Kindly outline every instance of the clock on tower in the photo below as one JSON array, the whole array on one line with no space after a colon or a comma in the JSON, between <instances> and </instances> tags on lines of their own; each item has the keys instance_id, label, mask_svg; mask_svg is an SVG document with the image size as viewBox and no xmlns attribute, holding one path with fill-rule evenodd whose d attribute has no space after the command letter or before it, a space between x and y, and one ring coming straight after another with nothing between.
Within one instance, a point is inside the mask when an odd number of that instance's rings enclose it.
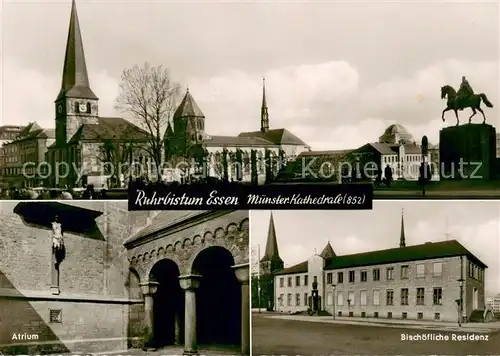
<instances>
[{"instance_id":1,"label":"clock on tower","mask_svg":"<svg viewBox=\"0 0 500 356\"><path fill-rule=\"evenodd\" d=\"M80 103L79 106L79 112L84 113L87 111L87 107L85 103Z\"/></svg>"}]
</instances>

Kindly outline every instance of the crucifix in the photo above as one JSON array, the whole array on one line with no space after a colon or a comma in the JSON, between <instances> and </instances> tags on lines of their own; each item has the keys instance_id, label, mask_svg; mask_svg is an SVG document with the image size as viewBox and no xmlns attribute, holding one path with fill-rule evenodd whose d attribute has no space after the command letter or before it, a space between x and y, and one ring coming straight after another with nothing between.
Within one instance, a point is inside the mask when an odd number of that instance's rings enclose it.
<instances>
[{"instance_id":1,"label":"crucifix","mask_svg":"<svg viewBox=\"0 0 500 356\"><path fill-rule=\"evenodd\" d=\"M61 263L64 259L66 254L63 237L63 231L62 226L57 215L56 215L51 223L52 227L52 261L51 265L52 273L52 284L51 286L52 294L60 294L59 282L60 280L60 270L59 268Z\"/></svg>"}]
</instances>

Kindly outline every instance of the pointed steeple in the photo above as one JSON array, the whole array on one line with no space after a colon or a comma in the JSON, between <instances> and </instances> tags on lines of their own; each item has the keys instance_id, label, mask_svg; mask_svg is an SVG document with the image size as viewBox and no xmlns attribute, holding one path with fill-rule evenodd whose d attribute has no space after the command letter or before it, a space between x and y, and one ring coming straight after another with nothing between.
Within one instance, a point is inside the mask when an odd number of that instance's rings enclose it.
<instances>
[{"instance_id":1,"label":"pointed steeple","mask_svg":"<svg viewBox=\"0 0 500 356\"><path fill-rule=\"evenodd\" d=\"M203 113L192 96L188 87L186 93L180 104L177 108L174 114L174 118L181 118L194 117L205 118Z\"/></svg>"},{"instance_id":2,"label":"pointed steeple","mask_svg":"<svg viewBox=\"0 0 500 356\"><path fill-rule=\"evenodd\" d=\"M261 262L279 262L282 264L283 262L279 255L279 253L276 235L276 231L274 223L274 220L272 212L271 213L268 231L268 236L266 244L265 254L261 260Z\"/></svg>"},{"instance_id":3,"label":"pointed steeple","mask_svg":"<svg viewBox=\"0 0 500 356\"><path fill-rule=\"evenodd\" d=\"M399 247L402 248L406 246L405 237L404 220L404 209L402 209L401 220L401 226L400 239L400 243Z\"/></svg>"},{"instance_id":4,"label":"pointed steeple","mask_svg":"<svg viewBox=\"0 0 500 356\"><path fill-rule=\"evenodd\" d=\"M75 0L73 0L72 5L66 49L61 89L56 100L66 97L92 99L98 99L91 89L90 87L86 64L81 33L80 28Z\"/></svg>"},{"instance_id":5,"label":"pointed steeple","mask_svg":"<svg viewBox=\"0 0 500 356\"><path fill-rule=\"evenodd\" d=\"M321 253L320 256L324 258L325 259L330 259L336 256L336 255L329 241L328 242L327 244Z\"/></svg>"},{"instance_id":6,"label":"pointed steeple","mask_svg":"<svg viewBox=\"0 0 500 356\"><path fill-rule=\"evenodd\" d=\"M167 138L168 138L172 136L174 132L173 131L172 126L170 120L168 120L166 131L165 130L164 137Z\"/></svg>"},{"instance_id":7,"label":"pointed steeple","mask_svg":"<svg viewBox=\"0 0 500 356\"><path fill-rule=\"evenodd\" d=\"M266 133L269 129L269 117L267 104L265 86L265 78L263 78L263 92L262 96L261 117L261 131Z\"/></svg>"}]
</instances>

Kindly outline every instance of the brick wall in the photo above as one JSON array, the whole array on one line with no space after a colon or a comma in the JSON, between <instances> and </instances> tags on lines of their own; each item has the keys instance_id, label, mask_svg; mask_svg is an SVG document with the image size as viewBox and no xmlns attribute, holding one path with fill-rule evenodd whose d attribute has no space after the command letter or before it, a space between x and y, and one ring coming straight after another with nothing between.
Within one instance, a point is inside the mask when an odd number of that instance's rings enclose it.
<instances>
[{"instance_id":1,"label":"brick wall","mask_svg":"<svg viewBox=\"0 0 500 356\"><path fill-rule=\"evenodd\" d=\"M122 243L135 231L148 223L149 212L127 212L127 202L69 202L69 204L104 212L96 221L103 238L99 239L65 233L66 258L60 266L60 281L61 295L55 296L50 293L51 275L51 247L50 230L37 226L28 226L12 211L17 203L9 201L0 203L0 305L0 351L13 354L33 352L70 352L84 351L88 352L122 350L135 343L133 337L139 336L143 316L143 306L137 299L141 298L137 278L129 275L125 249ZM14 333L39 335L32 345L11 339ZM62 323L49 323L50 309L62 309Z\"/></svg>"},{"instance_id":2,"label":"brick wall","mask_svg":"<svg viewBox=\"0 0 500 356\"><path fill-rule=\"evenodd\" d=\"M374 312L378 312L380 318L386 318L388 312L392 312L392 318L402 318L402 313L406 311L408 319L417 319L418 313L423 313L423 320L434 320L434 313L439 313L441 321L456 321L458 316L457 306L455 300L460 297L459 285L457 281L460 277L460 257L440 259L431 259L423 261L374 266L341 270L325 271L334 272L333 281L336 285L336 298L339 291L343 293L344 305L336 305L336 315L340 310L343 316L348 316L349 312L353 312L353 316L360 317L363 311L367 317L373 317ZM442 305L433 305L433 291L435 287L442 287ZM417 305L416 288L425 288L424 305ZM442 277L433 276L433 262L442 262ZM425 278L416 278L416 264L425 263ZM408 305L401 305L401 288L409 288ZM393 306L386 305L386 293L391 288L394 292ZM408 279L401 279L401 265L410 265ZM360 290L367 290L367 306L360 306ZM380 290L380 302L378 306L373 305L373 289ZM394 279L389 282L386 278L386 267L394 267ZM348 283L348 270L356 270L356 275L355 283ZM380 281L373 281L372 268L380 268ZM349 308L347 301L348 291L353 291L355 299ZM344 271L344 283L338 284L336 275L339 271ZM367 270L367 282L360 282L360 270ZM326 305L326 310L333 312L332 305Z\"/></svg>"}]
</instances>

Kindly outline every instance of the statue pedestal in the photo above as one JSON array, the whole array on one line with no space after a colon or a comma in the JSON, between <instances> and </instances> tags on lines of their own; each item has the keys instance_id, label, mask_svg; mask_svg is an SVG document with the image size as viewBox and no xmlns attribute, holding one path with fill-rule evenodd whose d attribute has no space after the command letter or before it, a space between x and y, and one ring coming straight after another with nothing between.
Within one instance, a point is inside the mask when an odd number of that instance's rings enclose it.
<instances>
[{"instance_id":1,"label":"statue pedestal","mask_svg":"<svg viewBox=\"0 0 500 356\"><path fill-rule=\"evenodd\" d=\"M492 125L484 124L465 124L458 126L454 126L443 128L440 132L439 150L440 156L440 171L441 179L471 179L490 180L494 178L496 153L496 130Z\"/></svg>"}]
</instances>

